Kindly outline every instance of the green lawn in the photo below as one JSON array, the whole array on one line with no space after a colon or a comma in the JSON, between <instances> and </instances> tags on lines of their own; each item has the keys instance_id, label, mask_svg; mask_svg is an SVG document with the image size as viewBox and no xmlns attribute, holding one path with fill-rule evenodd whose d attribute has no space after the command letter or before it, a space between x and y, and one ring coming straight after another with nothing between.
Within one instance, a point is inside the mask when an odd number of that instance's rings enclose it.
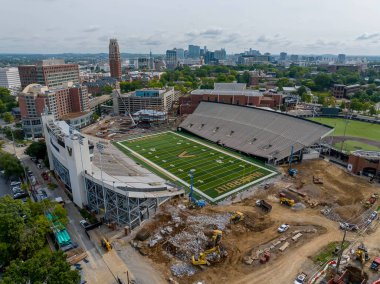
<instances>
[{"instance_id":1,"label":"green lawn","mask_svg":"<svg viewBox=\"0 0 380 284\"><path fill-rule=\"evenodd\" d=\"M357 150L377 151L380 151L380 148L375 146L360 142L351 140L346 140L345 142L344 140L343 149L344 151L349 152ZM340 150L342 147L342 142L341 142L334 144L334 147Z\"/></svg>"},{"instance_id":2,"label":"green lawn","mask_svg":"<svg viewBox=\"0 0 380 284\"><path fill-rule=\"evenodd\" d=\"M232 194L261 181L277 174L276 172L256 162L252 159L244 158L227 151L216 145L211 145L208 143L189 136L173 132L164 132L159 134L149 135L116 143L127 154L140 161L145 165L152 167L159 173L167 178L178 181L189 188L190 182L190 177L189 173L192 169L194 176L194 189L198 194L212 202L218 201L227 197Z\"/></svg>"},{"instance_id":3,"label":"green lawn","mask_svg":"<svg viewBox=\"0 0 380 284\"><path fill-rule=\"evenodd\" d=\"M380 124L376 124L365 122L358 121L354 120L347 120L347 127L345 136L349 136L363 138L380 142ZM344 131L346 123L346 119L334 118L315 117L309 119L311 120L325 124L331 126L335 128L334 132L329 135L333 136L344 136ZM362 144L357 146L364 146L366 145L370 147L362 148L366 150L372 150L368 148L374 147L369 145L361 143Z\"/></svg>"}]
</instances>

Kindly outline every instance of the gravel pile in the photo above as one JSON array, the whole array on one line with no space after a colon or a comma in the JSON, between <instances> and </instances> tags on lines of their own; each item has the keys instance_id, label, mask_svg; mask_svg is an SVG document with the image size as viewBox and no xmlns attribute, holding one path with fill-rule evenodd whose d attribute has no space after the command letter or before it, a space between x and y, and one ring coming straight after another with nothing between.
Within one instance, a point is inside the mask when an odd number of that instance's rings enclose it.
<instances>
[{"instance_id":1,"label":"gravel pile","mask_svg":"<svg viewBox=\"0 0 380 284\"><path fill-rule=\"evenodd\" d=\"M185 261L190 259L192 255L198 253L204 249L204 244L209 240L202 231L193 234L183 231L168 239L168 241L179 249L177 252L176 257Z\"/></svg>"},{"instance_id":2,"label":"gravel pile","mask_svg":"<svg viewBox=\"0 0 380 284\"><path fill-rule=\"evenodd\" d=\"M195 274L197 271L197 269L193 266L191 264L180 262L173 264L170 269L171 269L172 274L177 277L187 276L191 276Z\"/></svg>"},{"instance_id":3,"label":"gravel pile","mask_svg":"<svg viewBox=\"0 0 380 284\"><path fill-rule=\"evenodd\" d=\"M321 210L321 213L329 219L333 221L342 222L342 218L335 212L334 211L332 208L326 207Z\"/></svg>"},{"instance_id":4,"label":"gravel pile","mask_svg":"<svg viewBox=\"0 0 380 284\"><path fill-rule=\"evenodd\" d=\"M193 222L194 223L203 227L209 227L210 225L215 226L220 230L224 230L226 226L230 221L229 220L231 216L232 215L227 213L225 214L208 215L188 216L187 221L191 226Z\"/></svg>"}]
</instances>

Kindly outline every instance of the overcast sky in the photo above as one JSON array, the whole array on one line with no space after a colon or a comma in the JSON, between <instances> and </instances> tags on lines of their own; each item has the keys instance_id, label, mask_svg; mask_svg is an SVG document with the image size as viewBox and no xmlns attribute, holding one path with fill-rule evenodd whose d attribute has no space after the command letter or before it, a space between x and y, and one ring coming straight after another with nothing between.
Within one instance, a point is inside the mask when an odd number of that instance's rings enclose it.
<instances>
[{"instance_id":1,"label":"overcast sky","mask_svg":"<svg viewBox=\"0 0 380 284\"><path fill-rule=\"evenodd\" d=\"M122 52L163 53L168 49L176 47L187 48L187 44L205 45L210 49L226 48L227 53L239 52L251 48L265 52L278 53L282 51L298 54L344 53L349 54L380 55L380 0L188 0L46 0L0 0L0 53L15 53L108 52L108 41L110 37L117 37Z\"/></svg>"}]
</instances>

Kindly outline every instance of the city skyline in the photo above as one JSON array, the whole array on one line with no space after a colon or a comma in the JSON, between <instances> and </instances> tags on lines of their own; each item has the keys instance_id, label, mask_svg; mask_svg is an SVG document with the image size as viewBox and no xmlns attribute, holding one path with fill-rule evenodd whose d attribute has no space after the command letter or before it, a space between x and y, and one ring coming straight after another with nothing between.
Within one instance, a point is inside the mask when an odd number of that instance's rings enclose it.
<instances>
[{"instance_id":1,"label":"city skyline","mask_svg":"<svg viewBox=\"0 0 380 284\"><path fill-rule=\"evenodd\" d=\"M206 46L211 50L225 48L229 54L243 51L252 48L276 54L282 51L297 54L336 54L341 53L361 55L380 55L380 34L378 28L380 21L375 12L380 8L380 3L374 0L366 0L364 6L363 1L351 0L322 1L305 3L301 0L280 1L274 0L263 3L259 1L238 0L233 2L227 0L202 2L198 0L193 1L191 5L170 0L149 3L134 1L110 0L106 7L118 7L104 13L105 9L98 9L105 3L99 0L92 1L86 0L77 1L41 0L32 1L18 0L6 3L3 8L3 15L0 20L0 53L107 53L108 42L110 38L117 38L122 53L161 53L174 47L185 48L190 44ZM16 14L20 18L28 18L33 14L33 21L28 21L28 26L22 21L11 20ZM70 6L76 9L66 9Z\"/></svg>"}]
</instances>

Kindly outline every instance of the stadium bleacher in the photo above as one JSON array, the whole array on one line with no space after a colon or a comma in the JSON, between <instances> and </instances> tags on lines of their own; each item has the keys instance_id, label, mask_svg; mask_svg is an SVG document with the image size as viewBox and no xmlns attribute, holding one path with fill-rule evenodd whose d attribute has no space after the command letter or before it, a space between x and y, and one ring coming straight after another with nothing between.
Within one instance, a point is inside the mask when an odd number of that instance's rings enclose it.
<instances>
[{"instance_id":1,"label":"stadium bleacher","mask_svg":"<svg viewBox=\"0 0 380 284\"><path fill-rule=\"evenodd\" d=\"M292 145L294 148L294 152L300 151L304 148L312 145L330 133L334 128L292 116L272 111L265 110L258 108L209 102L201 102L193 114L191 114L181 123L180 128L203 138L233 149L249 154L276 162L287 158L290 154Z\"/></svg>"}]
</instances>

